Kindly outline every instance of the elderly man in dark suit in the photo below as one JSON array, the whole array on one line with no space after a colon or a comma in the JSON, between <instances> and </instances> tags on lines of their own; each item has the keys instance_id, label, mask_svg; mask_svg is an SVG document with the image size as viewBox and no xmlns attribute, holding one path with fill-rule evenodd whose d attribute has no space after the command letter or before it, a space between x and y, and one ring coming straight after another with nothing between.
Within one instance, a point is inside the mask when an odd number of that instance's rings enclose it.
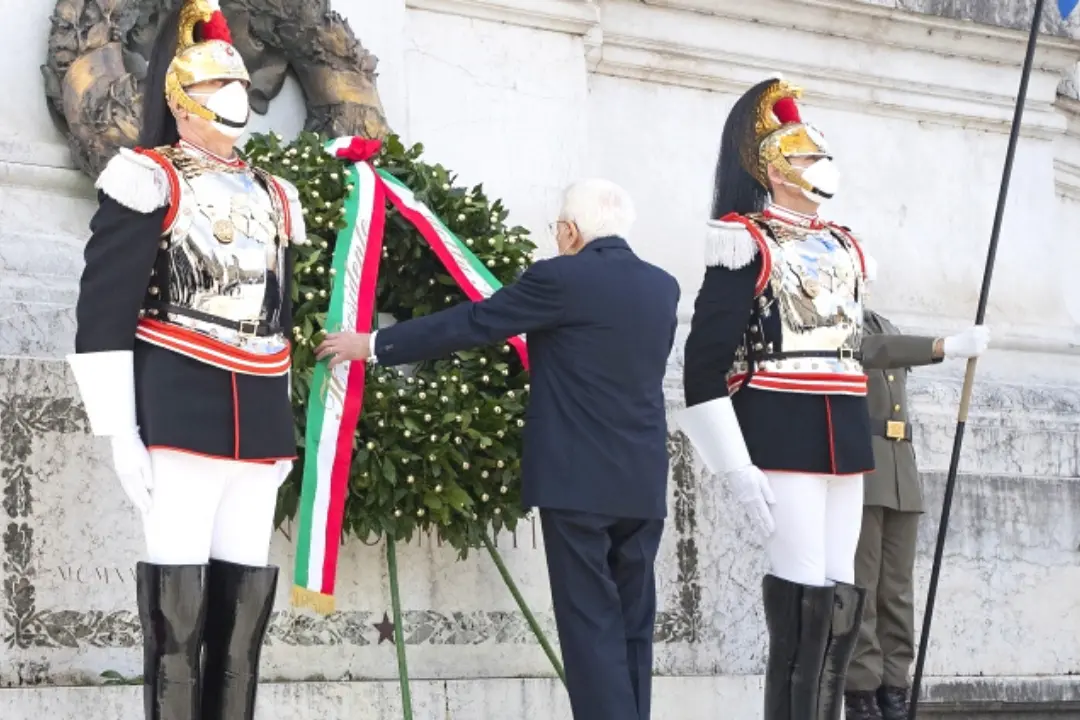
<instances>
[{"instance_id":1,"label":"elderly man in dark suit","mask_svg":"<svg viewBox=\"0 0 1080 720\"><path fill-rule=\"evenodd\" d=\"M626 191L605 180L584 180L568 188L555 232L561 256L536 263L515 282L481 302L468 303L380 330L372 336L353 333L330 334L319 349L320 357L335 356L332 362L367 359L389 366L417 362L526 333L531 367L531 388L522 460L523 500L527 507L539 507L556 619L574 720L647 720L650 716L653 625L656 607L654 566L666 514L667 428L662 384L677 325L678 284L670 274L636 257L625 240L635 216Z\"/></svg>"}]
</instances>

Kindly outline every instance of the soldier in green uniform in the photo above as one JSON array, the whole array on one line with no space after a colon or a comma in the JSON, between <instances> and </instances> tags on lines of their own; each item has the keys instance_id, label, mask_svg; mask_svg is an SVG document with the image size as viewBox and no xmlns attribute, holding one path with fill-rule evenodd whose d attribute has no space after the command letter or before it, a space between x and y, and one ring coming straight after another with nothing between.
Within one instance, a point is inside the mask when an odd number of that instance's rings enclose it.
<instances>
[{"instance_id":1,"label":"soldier in green uniform","mask_svg":"<svg viewBox=\"0 0 1080 720\"><path fill-rule=\"evenodd\" d=\"M855 560L856 584L867 589L862 625L847 678L845 692L846 720L907 720L908 675L914 656L915 639L914 631L913 575L919 515L924 511L908 415L906 380L909 368L937 363L945 358L977 358L989 345L989 329L981 325L946 338L904 336L890 321L868 309L864 314L864 335L861 346L863 364L869 379L868 393L875 471L865 475L865 497L862 527Z\"/></svg>"}]
</instances>

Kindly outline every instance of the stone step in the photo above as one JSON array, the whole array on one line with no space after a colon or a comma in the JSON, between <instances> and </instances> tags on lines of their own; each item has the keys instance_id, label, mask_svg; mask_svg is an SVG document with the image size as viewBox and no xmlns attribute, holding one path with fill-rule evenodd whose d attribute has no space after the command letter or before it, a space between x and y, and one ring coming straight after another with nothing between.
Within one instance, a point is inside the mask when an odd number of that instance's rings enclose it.
<instances>
[{"instance_id":1,"label":"stone step","mask_svg":"<svg viewBox=\"0 0 1080 720\"><path fill-rule=\"evenodd\" d=\"M1080 716L1080 681L1073 678L930 678L926 684L927 699L918 716L924 720L1063 720ZM570 714L565 692L557 680L544 678L492 678L468 680L415 680L411 684L415 720L507 720L521 718L552 720L569 720ZM400 692L396 682L371 681L326 683L272 683L261 686L257 716L261 720L400 720L401 712ZM99 686L95 687L41 687L0 689L0 719L16 720L142 720L141 688L130 686ZM655 679L652 717L668 720L759 720L762 677L659 677Z\"/></svg>"}]
</instances>

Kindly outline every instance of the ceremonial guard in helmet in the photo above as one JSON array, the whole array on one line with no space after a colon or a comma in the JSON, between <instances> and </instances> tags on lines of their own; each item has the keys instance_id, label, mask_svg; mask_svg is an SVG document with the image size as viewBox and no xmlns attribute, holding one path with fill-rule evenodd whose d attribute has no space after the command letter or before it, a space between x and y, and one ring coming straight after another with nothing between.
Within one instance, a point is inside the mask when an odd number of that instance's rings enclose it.
<instances>
[{"instance_id":1,"label":"ceremonial guard in helmet","mask_svg":"<svg viewBox=\"0 0 1080 720\"><path fill-rule=\"evenodd\" d=\"M705 278L697 299L685 353L684 387L687 409L677 418L711 471L723 475L767 538L769 573L762 583L769 642L765 697L765 720L836 720L840 717L844 679L859 626L865 590L854 586L854 559L862 518L863 474L873 469L866 377L859 356L868 261L854 236L845 228L819 219L816 208L837 191L838 175L823 136L800 118L797 89L778 79L768 79L737 100L725 125L715 181L712 217L707 226Z\"/></svg>"},{"instance_id":2,"label":"ceremonial guard in helmet","mask_svg":"<svg viewBox=\"0 0 1080 720\"><path fill-rule=\"evenodd\" d=\"M137 597L144 638L145 713L148 720L249 720L253 718L259 655L273 605L278 569L267 565L277 493L295 458L294 424L290 398L290 243L306 243L297 191L286 182L247 165L232 149L248 121L248 74L215 0L186 0L163 20L147 71L140 148L120 150L97 179L100 206L92 220L77 308L76 353L68 357L94 434L110 438L115 469L125 490L141 512L147 554L137 567Z\"/></svg>"}]
</instances>

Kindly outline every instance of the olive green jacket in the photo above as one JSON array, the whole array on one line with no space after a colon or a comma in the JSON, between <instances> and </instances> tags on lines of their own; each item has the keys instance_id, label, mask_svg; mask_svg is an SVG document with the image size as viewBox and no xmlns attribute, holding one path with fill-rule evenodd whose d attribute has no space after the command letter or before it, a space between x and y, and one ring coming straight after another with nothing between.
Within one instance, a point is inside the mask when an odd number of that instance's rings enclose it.
<instances>
[{"instance_id":1,"label":"olive green jacket","mask_svg":"<svg viewBox=\"0 0 1080 720\"><path fill-rule=\"evenodd\" d=\"M868 376L868 404L872 427L875 471L864 476L865 505L883 507L904 512L923 512L923 503L915 455L911 439L906 392L906 381L909 368L937 363L933 356L934 337L905 336L888 320L868 309L864 316L864 334L861 346L862 362ZM889 439L886 434L891 434L897 439Z\"/></svg>"}]
</instances>

